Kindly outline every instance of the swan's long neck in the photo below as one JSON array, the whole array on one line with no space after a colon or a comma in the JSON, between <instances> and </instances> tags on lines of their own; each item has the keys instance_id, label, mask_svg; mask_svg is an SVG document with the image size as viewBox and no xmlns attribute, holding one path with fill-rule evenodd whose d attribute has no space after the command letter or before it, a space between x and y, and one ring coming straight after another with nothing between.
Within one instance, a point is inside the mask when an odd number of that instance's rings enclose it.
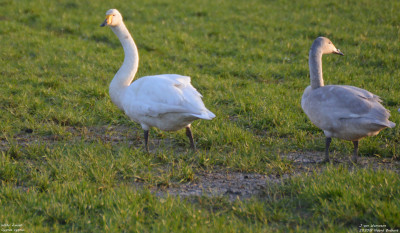
<instances>
[{"instance_id":1,"label":"swan's long neck","mask_svg":"<svg viewBox=\"0 0 400 233\"><path fill-rule=\"evenodd\" d=\"M322 50L317 47L313 45L309 53L309 66L310 72L311 88L314 89L324 86L323 76L322 69Z\"/></svg>"},{"instance_id":2,"label":"swan's long neck","mask_svg":"<svg viewBox=\"0 0 400 233\"><path fill-rule=\"evenodd\" d=\"M122 110L122 102L121 98L124 91L131 83L137 71L138 67L139 57L137 48L133 39L128 30L123 22L117 26L111 27L112 31L116 34L122 44L125 56L124 61L122 65L114 77L110 84L109 89L109 93L112 101Z\"/></svg>"}]
</instances>

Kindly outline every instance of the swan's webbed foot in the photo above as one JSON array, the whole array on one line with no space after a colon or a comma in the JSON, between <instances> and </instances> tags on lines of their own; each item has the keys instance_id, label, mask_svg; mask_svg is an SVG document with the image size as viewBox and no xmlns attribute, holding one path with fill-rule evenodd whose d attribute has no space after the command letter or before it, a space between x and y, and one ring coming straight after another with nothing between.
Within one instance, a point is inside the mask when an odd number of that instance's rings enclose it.
<instances>
[{"instance_id":1,"label":"swan's webbed foot","mask_svg":"<svg viewBox=\"0 0 400 233\"><path fill-rule=\"evenodd\" d=\"M193 136L192 132L191 131L190 125L186 127L186 134L189 139L191 147L192 150L195 151L196 151L196 147L194 143Z\"/></svg>"}]
</instances>

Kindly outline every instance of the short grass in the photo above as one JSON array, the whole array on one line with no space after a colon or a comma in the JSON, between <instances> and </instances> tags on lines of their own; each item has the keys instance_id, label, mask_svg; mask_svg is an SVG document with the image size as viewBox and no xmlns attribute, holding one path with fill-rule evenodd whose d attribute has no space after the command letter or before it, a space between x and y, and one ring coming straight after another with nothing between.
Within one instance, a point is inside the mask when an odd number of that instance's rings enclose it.
<instances>
[{"instance_id":1,"label":"short grass","mask_svg":"<svg viewBox=\"0 0 400 233\"><path fill-rule=\"evenodd\" d=\"M262 198L230 202L224 197L184 199L170 196L161 198L151 193L148 188L176 182L185 182L196 180L196 170L221 168L236 171L272 174L293 173L295 167L282 156L288 153L324 152L324 137L322 131L311 124L301 109L300 101L303 90L309 84L308 51L313 40L320 35L330 38L347 56L324 56L323 63L325 83L354 85L369 90L382 98L386 107L392 111L391 121L399 123L400 91L399 44L400 1L318 1L210 0L180 1L160 0L138 1L97 1L1 0L0 5L0 127L1 131L0 178L0 224L22 224L26 232L160 232L307 231L356 232L360 224L383 224L390 228L400 228L400 181L398 171L367 168L350 170L343 166L327 165L323 172L306 175L270 185ZM203 94L206 106L218 116L214 120L193 122L193 130L199 151L191 153L184 132L151 131L153 154L143 153L141 130L110 102L107 86L123 61L123 52L118 40L111 30L99 27L108 8L119 8L138 46L141 60L137 77L162 73L177 73L191 76L193 85ZM360 156L399 160L399 129L385 129L378 136L362 139L360 146ZM334 139L330 149L334 155L345 157L351 154L352 144ZM102 135L99 131L92 136L90 132L115 126L114 133L124 137L115 141L116 134ZM144 186L139 188L136 183L139 179ZM117 129L126 129L122 134Z\"/></svg>"}]
</instances>

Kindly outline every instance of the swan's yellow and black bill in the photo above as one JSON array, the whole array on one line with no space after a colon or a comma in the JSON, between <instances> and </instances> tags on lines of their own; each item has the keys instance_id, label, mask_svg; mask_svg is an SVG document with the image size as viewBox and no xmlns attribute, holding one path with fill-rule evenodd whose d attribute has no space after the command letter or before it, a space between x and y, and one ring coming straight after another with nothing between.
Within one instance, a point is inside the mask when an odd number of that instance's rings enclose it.
<instances>
[{"instance_id":1,"label":"swan's yellow and black bill","mask_svg":"<svg viewBox=\"0 0 400 233\"><path fill-rule=\"evenodd\" d=\"M107 15L105 21L99 26L103 27L107 25L110 25L112 21L113 15Z\"/></svg>"}]
</instances>

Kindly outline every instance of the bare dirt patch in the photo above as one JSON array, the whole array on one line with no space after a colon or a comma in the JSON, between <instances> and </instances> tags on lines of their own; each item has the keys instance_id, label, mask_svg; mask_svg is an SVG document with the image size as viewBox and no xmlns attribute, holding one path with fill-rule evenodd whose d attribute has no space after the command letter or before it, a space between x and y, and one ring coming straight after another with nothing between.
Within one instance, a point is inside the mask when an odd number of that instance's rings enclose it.
<instances>
[{"instance_id":1,"label":"bare dirt patch","mask_svg":"<svg viewBox=\"0 0 400 233\"><path fill-rule=\"evenodd\" d=\"M236 199L246 199L254 197L259 197L264 194L268 185L272 183L280 183L287 179L297 176L311 173L316 171L321 172L326 168L327 164L320 163L323 159L323 152L309 152L305 153L292 153L280 156L286 159L291 163L293 167L292 172L280 175L276 174L267 175L254 173L247 173L224 171L217 169L208 172L206 171L196 173L196 181L187 183L173 183L170 187L164 188L155 187L151 190L159 196L171 195L186 198L197 196L219 197L226 196L232 201ZM345 165L352 169L366 168L385 169L400 172L400 161L389 158L365 157L360 157L356 166L349 162L349 157L337 155L333 157L331 164L335 166Z\"/></svg>"},{"instance_id":2,"label":"bare dirt patch","mask_svg":"<svg viewBox=\"0 0 400 233\"><path fill-rule=\"evenodd\" d=\"M79 141L91 142L96 141L100 141L112 143L114 145L123 142L127 142L135 146L141 146L143 138L139 130L128 126L94 126L90 127L65 127L63 132L59 134L49 134L41 135L30 129L24 129L12 136L12 138L4 136L0 138L0 150L7 150L13 143L21 147L28 146L34 144L43 143L49 146L62 141L68 141L72 143Z\"/></svg>"},{"instance_id":3,"label":"bare dirt patch","mask_svg":"<svg viewBox=\"0 0 400 233\"><path fill-rule=\"evenodd\" d=\"M351 155L343 155L331 153L331 163L335 165L343 164L349 166L354 166L358 168L386 169L395 171L400 173L400 163L399 159L391 158L369 157L359 156L356 166L350 162ZM324 158L324 152L301 152L297 153L291 153L280 156L292 162L296 170L302 170L315 169L316 167L325 166L325 165L321 163Z\"/></svg>"},{"instance_id":4,"label":"bare dirt patch","mask_svg":"<svg viewBox=\"0 0 400 233\"><path fill-rule=\"evenodd\" d=\"M262 194L269 182L279 183L290 175L284 175L283 177L275 175L266 175L254 173L228 172L228 171L215 170L210 172L204 171L196 174L196 179L194 182L186 183L175 183L166 188L153 188L152 192L160 196L170 195L175 196L179 196L185 198L196 196L201 196L216 197L227 196L232 201L238 198L241 199L247 199L252 197L256 197Z\"/></svg>"}]
</instances>

